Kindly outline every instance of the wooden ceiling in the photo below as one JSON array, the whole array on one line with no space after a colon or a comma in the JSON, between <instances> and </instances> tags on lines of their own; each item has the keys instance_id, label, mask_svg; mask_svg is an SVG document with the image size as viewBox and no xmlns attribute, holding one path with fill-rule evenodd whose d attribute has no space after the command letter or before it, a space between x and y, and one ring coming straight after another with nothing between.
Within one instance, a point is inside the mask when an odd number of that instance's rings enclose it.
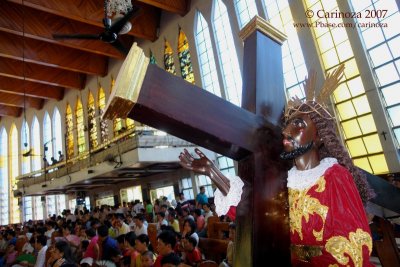
<instances>
[{"instance_id":1,"label":"wooden ceiling","mask_svg":"<svg viewBox=\"0 0 400 267\"><path fill-rule=\"evenodd\" d=\"M19 117L25 108L41 109L47 99L63 100L65 89L74 90L84 89L87 75L107 76L108 70L108 64L109 58L124 59L124 55L109 44L98 40L54 40L51 34L76 34L80 33L97 34L103 32L104 28L102 20L104 16L103 0L0 0L0 118L4 116ZM133 26L128 34L119 36L118 39L128 48L137 38L153 41L157 40L162 12L171 12L184 16L190 9L190 0L132 0L132 4L140 8L138 15L130 19Z\"/></svg>"}]
</instances>

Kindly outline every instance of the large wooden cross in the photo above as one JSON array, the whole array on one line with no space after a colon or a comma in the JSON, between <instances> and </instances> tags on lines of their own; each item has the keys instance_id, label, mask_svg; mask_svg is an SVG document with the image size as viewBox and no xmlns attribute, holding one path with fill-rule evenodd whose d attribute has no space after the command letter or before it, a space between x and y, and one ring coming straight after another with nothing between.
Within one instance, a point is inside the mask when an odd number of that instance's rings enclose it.
<instances>
[{"instance_id":1,"label":"large wooden cross","mask_svg":"<svg viewBox=\"0 0 400 267\"><path fill-rule=\"evenodd\" d=\"M115 94L111 96L105 117L111 119L117 116L121 117L126 116L236 160L239 164L239 175L245 183L242 199L237 209L237 230L234 266L265 266L279 262L279 266L290 266L290 247L286 187L287 169L279 158L279 154L282 150L280 120L285 103L282 63L281 44L285 40L285 36L260 17L256 17L239 33L244 42L244 55L242 109L202 89L166 72L154 65L147 65L146 60L139 56L140 52L132 52L122 66L115 85Z\"/></svg>"}]
</instances>

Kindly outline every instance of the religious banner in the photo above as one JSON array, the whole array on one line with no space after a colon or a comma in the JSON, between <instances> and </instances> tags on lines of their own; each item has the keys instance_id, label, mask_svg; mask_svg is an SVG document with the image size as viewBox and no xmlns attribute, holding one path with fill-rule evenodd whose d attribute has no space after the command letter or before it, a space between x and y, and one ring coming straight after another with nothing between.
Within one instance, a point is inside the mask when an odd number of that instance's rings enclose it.
<instances>
[{"instance_id":1,"label":"religious banner","mask_svg":"<svg viewBox=\"0 0 400 267\"><path fill-rule=\"evenodd\" d=\"M183 79L193 84L195 84L194 76L193 71L190 54L188 41L186 36L184 32L179 27L178 48L178 55L180 63L181 73Z\"/></svg>"},{"instance_id":2,"label":"religious banner","mask_svg":"<svg viewBox=\"0 0 400 267\"><path fill-rule=\"evenodd\" d=\"M166 71L175 75L176 75L175 65L174 64L173 51L168 41L165 38L164 60L164 66Z\"/></svg>"}]
</instances>

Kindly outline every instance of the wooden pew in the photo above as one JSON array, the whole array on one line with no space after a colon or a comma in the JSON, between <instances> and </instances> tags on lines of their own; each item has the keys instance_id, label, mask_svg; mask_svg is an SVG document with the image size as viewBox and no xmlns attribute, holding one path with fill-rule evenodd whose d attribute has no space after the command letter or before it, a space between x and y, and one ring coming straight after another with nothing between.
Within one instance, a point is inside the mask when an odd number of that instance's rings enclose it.
<instances>
[{"instance_id":1,"label":"wooden pew","mask_svg":"<svg viewBox=\"0 0 400 267\"><path fill-rule=\"evenodd\" d=\"M224 232L230 231L229 230L229 222L225 222L213 221L208 220L208 224L207 235L208 238L220 239L224 239ZM211 219L212 217L208 218Z\"/></svg>"},{"instance_id":2,"label":"wooden pew","mask_svg":"<svg viewBox=\"0 0 400 267\"><path fill-rule=\"evenodd\" d=\"M227 248L229 241L227 240L216 239L210 238L199 238L199 247L201 251L204 255L206 260L211 260L216 262L219 263L224 259L226 258L226 254Z\"/></svg>"},{"instance_id":3,"label":"wooden pew","mask_svg":"<svg viewBox=\"0 0 400 267\"><path fill-rule=\"evenodd\" d=\"M400 266L400 257L397 245L395 240L394 231L393 225L389 221L379 217L379 222L381 233L382 231L383 236L382 240L375 240L373 243L380 261L383 267L387 267Z\"/></svg>"},{"instance_id":4,"label":"wooden pew","mask_svg":"<svg viewBox=\"0 0 400 267\"><path fill-rule=\"evenodd\" d=\"M156 223L149 223L148 226L148 236L151 244L154 250L156 250L157 246L157 228Z\"/></svg>"}]
</instances>

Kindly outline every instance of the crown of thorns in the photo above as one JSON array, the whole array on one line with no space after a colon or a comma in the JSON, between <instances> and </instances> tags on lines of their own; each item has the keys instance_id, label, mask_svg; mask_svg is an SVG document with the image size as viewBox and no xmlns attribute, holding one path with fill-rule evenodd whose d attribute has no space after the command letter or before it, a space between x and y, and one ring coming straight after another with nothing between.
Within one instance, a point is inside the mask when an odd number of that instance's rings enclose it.
<instances>
[{"instance_id":1,"label":"crown of thorns","mask_svg":"<svg viewBox=\"0 0 400 267\"><path fill-rule=\"evenodd\" d=\"M316 112L322 117L326 119L333 119L333 117L327 109L326 104L330 96L337 87L344 74L344 63L336 69L331 73L327 74L326 78L318 96L316 96L315 87L316 76L316 72L311 70L308 75L304 82L304 87L306 98L302 100L296 96L288 100L285 110L285 121L288 121L294 114L298 112L307 114L308 113ZM309 111L301 111L301 108L305 105L309 107Z\"/></svg>"}]
</instances>

